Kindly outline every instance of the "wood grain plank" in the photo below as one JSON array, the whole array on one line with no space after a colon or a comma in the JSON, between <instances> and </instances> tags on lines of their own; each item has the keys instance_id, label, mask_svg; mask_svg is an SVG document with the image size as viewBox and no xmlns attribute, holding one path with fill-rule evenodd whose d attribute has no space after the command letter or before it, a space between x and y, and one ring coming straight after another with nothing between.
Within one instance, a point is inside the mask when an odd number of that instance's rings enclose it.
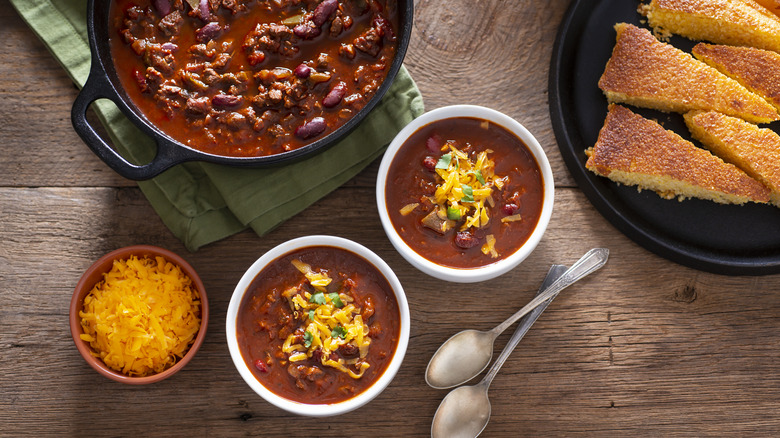
<instances>
[{"instance_id":1,"label":"wood grain plank","mask_svg":"<svg viewBox=\"0 0 780 438\"><path fill-rule=\"evenodd\" d=\"M603 270L564 291L531 330L495 380L490 392L494 413L484 436L507 436L658 433L691 435L759 432L767 434L780 429L776 412L780 402L780 362L778 357L780 297L768 292L780 287L780 276L753 278L725 277L688 270L652 255L618 234L592 209L578 190L561 189L548 232L534 253L517 269L498 279L474 285L446 284L417 272L396 253L383 234L370 189L343 187L262 239L247 231L190 254L166 231L137 188L0 188L0 333L0 383L8 396L0 400L0 422L5 432L105 435L121 429L122 434L180 435L183 429L197 436L259 434L271 436L292 435L339 436L349 435L426 436L433 413L446 392L427 388L422 377L429 358L442 341L462 328L489 329L530 299L550 263L570 264L593 245L612 249L610 262ZM244 269L268 249L285 240L314 232L338 235L364 243L387 261L405 285L412 312L412 331L408 353L399 374L386 391L345 423L342 419L315 420L286 414L264 402L243 383L232 364L225 344L224 318L231 293ZM166 381L139 389L108 381L87 367L74 348L67 325L67 311L72 289L82 272L95 259L114 248L137 243L157 244L182 254L202 276L210 300L212 316L205 344L185 370ZM342 210L345 199L368 208ZM509 337L508 332L498 340L498 350ZM344 212L335 220L326 219L335 211ZM101 416L84 415L99 408Z\"/></svg>"},{"instance_id":2,"label":"wood grain plank","mask_svg":"<svg viewBox=\"0 0 780 438\"><path fill-rule=\"evenodd\" d=\"M0 47L0 100L0 130L2 134L0 186L135 186L134 182L124 179L112 171L90 151L73 130L70 119L71 107L78 91L62 68L19 16L7 0L0 0L0 33L2 40Z\"/></svg>"},{"instance_id":3,"label":"wood grain plank","mask_svg":"<svg viewBox=\"0 0 780 438\"><path fill-rule=\"evenodd\" d=\"M415 23L409 50L404 61L421 90L428 110L451 104L470 104L486 106L505 113L519 121L535 136L545 150L553 169L556 186L571 187L574 183L561 158L553 133L549 115L547 80L552 49L558 25L570 1L556 0L541 3L529 0L514 1L510 7L505 1L481 1L477 3L465 1L418 0L415 5Z\"/></svg>"},{"instance_id":4,"label":"wood grain plank","mask_svg":"<svg viewBox=\"0 0 780 438\"><path fill-rule=\"evenodd\" d=\"M430 109L461 102L491 106L516 118L535 134L550 158L556 181L556 208L546 235L532 255L515 270L495 280L468 286L442 282L416 271L392 247L382 230L373 199L378 160L347 184L261 239L249 230L191 253L167 230L133 182L117 176L89 151L70 127L69 113L76 91L67 76L5 0L0 0L0 135L0 389L0 436L41 435L112 436L116 435L195 436L427 436L434 411L447 391L429 389L422 378L427 362L440 343L462 328L490 329L530 300L551 263L570 264L591 247L606 246L612 251L607 267L562 293L533 327L497 376L490 390L493 414L484 436L667 436L780 435L780 330L780 275L760 277L726 277L685 268L651 254L617 232L591 206L575 186L558 153L547 113L547 72L556 28L569 2L417 0L415 27L406 62ZM230 296L243 271L264 252L287 239L320 232L350 238L370 247L393 268L404 286L411 306L412 328L408 352L399 374L383 394L350 416L314 420L289 414L267 404L243 382L233 366L226 347L224 320ZM68 308L72 290L84 270L96 259L115 248L140 243L159 245L183 255L202 276L212 307L206 343L186 369L166 381L146 387L132 387L109 381L90 369L77 353L68 330ZM507 332L497 342L496 355L510 336Z\"/></svg>"}]
</instances>

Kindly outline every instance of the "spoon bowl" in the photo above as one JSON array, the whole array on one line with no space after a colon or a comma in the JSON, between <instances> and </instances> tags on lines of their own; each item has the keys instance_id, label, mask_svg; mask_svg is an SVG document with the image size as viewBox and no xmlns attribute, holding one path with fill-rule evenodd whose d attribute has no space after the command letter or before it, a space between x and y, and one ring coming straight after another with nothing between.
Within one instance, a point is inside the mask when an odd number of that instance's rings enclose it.
<instances>
[{"instance_id":1,"label":"spoon bowl","mask_svg":"<svg viewBox=\"0 0 780 438\"><path fill-rule=\"evenodd\" d=\"M435 414L431 430L431 437L470 438L478 436L487 425L491 414L491 406L487 392L489 383L484 380L477 385L460 387L452 391L444 398Z\"/></svg>"},{"instance_id":2,"label":"spoon bowl","mask_svg":"<svg viewBox=\"0 0 780 438\"><path fill-rule=\"evenodd\" d=\"M504 331L521 318L526 317L520 324L518 330L521 338L551 301L555 298L560 291L600 268L606 263L609 251L604 248L596 248L591 250L578 260L571 268L560 274L561 265L554 265L545 279L536 297L525 306L505 321L489 331L466 330L458 333L449 339L438 349L429 362L424 378L430 386L437 389L447 389L464 383L481 373L488 365L492 357L494 340Z\"/></svg>"},{"instance_id":3,"label":"spoon bowl","mask_svg":"<svg viewBox=\"0 0 780 438\"><path fill-rule=\"evenodd\" d=\"M451 383L457 379L448 380L446 376L438 376L436 372L454 370L454 373L463 373L457 377L462 379L465 370L472 370L482 366L480 357L483 351L490 351L492 357L493 339L516 320L525 317L519 325L493 365L477 385L461 387L450 392L441 403L434 416L431 428L432 438L466 437L471 438L477 437L488 424L491 412L491 407L488 396L489 386L503 364L533 323L549 303L564 288L603 266L608 259L608 250L599 247L588 252L569 269L561 274L564 267L560 265L553 265L543 283L537 296L521 310L504 322L489 332L467 331L459 333L446 342L433 357L426 373L426 381ZM447 358L451 362L467 364L459 366L444 363ZM474 356L470 354L473 350L478 352ZM434 373L430 373L432 364Z\"/></svg>"},{"instance_id":4,"label":"spoon bowl","mask_svg":"<svg viewBox=\"0 0 780 438\"><path fill-rule=\"evenodd\" d=\"M464 330L454 335L437 350L429 363L425 375L425 379L429 386L439 389L449 388L465 382L480 374L490 363L493 353L493 347L497 334L493 331ZM464 360L464 346L471 346L467 360Z\"/></svg>"}]
</instances>

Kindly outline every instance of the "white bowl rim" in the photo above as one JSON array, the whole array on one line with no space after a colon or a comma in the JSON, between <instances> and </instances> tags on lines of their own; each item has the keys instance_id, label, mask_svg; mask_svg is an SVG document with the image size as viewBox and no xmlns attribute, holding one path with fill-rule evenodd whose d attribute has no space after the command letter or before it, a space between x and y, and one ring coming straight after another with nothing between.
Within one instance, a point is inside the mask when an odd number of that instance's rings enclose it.
<instances>
[{"instance_id":1,"label":"white bowl rim","mask_svg":"<svg viewBox=\"0 0 780 438\"><path fill-rule=\"evenodd\" d=\"M401 365L407 349L411 323L408 302L401 284L394 272L379 256L364 246L348 239L325 235L312 235L296 238L282 243L268 251L255 261L244 274L238 283L230 300L226 318L226 332L229 351L234 364L244 381L259 395L272 404L289 412L304 416L319 417L333 416L349 412L363 406L381 393L394 378ZM400 332L397 346L391 360L383 374L368 388L354 397L338 403L322 404L309 404L292 401L270 391L255 378L244 360L238 347L236 326L238 310L245 294L254 278L271 262L295 250L315 246L326 246L344 249L361 257L378 269L385 277L393 290L397 301L400 315Z\"/></svg>"},{"instance_id":2,"label":"white bowl rim","mask_svg":"<svg viewBox=\"0 0 780 438\"><path fill-rule=\"evenodd\" d=\"M389 239L398 252L411 264L425 273L439 279L453 282L466 283L483 281L498 277L516 267L533 251L540 241L550 221L554 203L554 179L549 161L543 149L535 137L521 124L514 119L498 111L486 107L474 105L452 105L439 108L426 113L414 120L398 133L387 149L380 164L377 176L376 191L377 206L382 225ZM525 243L513 254L492 264L473 268L457 268L440 265L423 257L408 246L393 227L386 205L385 192L388 171L391 163L403 143L415 132L422 127L435 121L457 117L469 117L487 120L503 127L513 133L525 143L539 165L544 186L544 197L541 214L534 230Z\"/></svg>"}]
</instances>

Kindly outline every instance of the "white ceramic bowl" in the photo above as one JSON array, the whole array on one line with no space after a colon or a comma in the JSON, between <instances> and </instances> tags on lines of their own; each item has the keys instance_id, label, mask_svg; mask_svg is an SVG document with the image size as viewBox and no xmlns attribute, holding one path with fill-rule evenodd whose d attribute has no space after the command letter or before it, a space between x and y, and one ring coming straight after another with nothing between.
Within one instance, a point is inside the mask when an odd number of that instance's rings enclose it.
<instances>
[{"instance_id":1,"label":"white ceramic bowl","mask_svg":"<svg viewBox=\"0 0 780 438\"><path fill-rule=\"evenodd\" d=\"M410 317L408 303L402 287L397 277L388 265L372 251L361 245L347 239L331 236L316 235L302 237L285 242L270 250L253 263L240 280L235 289L229 304L226 320L226 331L228 347L233 361L239 373L249 386L264 399L277 407L296 414L317 417L333 416L346 413L364 405L381 393L391 382L401 365L407 348L410 331ZM341 402L328 404L307 404L289 400L270 391L257 380L249 369L240 352L237 340L237 314L243 298L253 280L267 265L280 257L298 249L313 246L328 246L344 249L361 257L370 263L384 275L394 292L398 305L400 316L400 332L397 346L390 363L380 378L364 391L352 398Z\"/></svg>"},{"instance_id":2,"label":"white ceramic bowl","mask_svg":"<svg viewBox=\"0 0 780 438\"><path fill-rule=\"evenodd\" d=\"M469 105L455 105L437 109L424 114L413 121L397 134L385 153L378 172L376 187L377 206L383 227L389 239L398 252L411 264L423 272L436 278L452 282L467 283L488 280L499 276L514 268L530 255L541 239L547 227L552 213L554 200L554 183L551 167L542 147L531 133L517 121L497 111L485 107ZM513 254L492 264L474 268L456 268L439 265L427 259L413 250L406 244L392 225L386 203L385 192L388 171L392 162L400 148L410 136L422 127L436 121L457 117L468 117L487 120L503 127L514 134L526 144L539 166L544 186L544 197L541 214L538 223L525 243Z\"/></svg>"}]
</instances>

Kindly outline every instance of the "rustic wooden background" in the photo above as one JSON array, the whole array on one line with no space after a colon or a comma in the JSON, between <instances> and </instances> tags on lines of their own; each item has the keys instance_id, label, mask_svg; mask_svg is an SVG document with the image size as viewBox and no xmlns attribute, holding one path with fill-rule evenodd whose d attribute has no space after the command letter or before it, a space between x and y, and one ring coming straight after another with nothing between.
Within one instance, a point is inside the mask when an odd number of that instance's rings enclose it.
<instances>
[{"instance_id":1,"label":"rustic wooden background","mask_svg":"<svg viewBox=\"0 0 780 438\"><path fill-rule=\"evenodd\" d=\"M428 436L432 417L445 392L427 387L422 377L428 360L444 339L463 328L490 329L530 299L551 263L571 264L591 247L609 247L612 257L606 268L564 292L539 320L501 370L490 391L494 414L483 436L582 435L778 435L780 427L780 276L727 277L690 270L655 256L620 234L596 212L573 182L560 157L550 125L547 102L547 72L556 29L569 2L564 0L417 0L413 40L405 62L422 90L428 110L456 102L487 105L515 117L536 135L551 160L556 180L556 206L548 231L537 249L520 267L499 279L475 285L445 284L416 271L396 253L382 231L373 201L377 162L342 187L262 239L247 231L191 253L167 230L133 182L118 177L88 150L71 128L69 113L78 90L6 0L0 0L0 386L0 435L317 436ZM230 295L242 273L261 253L285 240L315 232L343 236L365 244L391 264L406 287L412 314L411 340L405 362L392 384L377 399L352 414L330 419L312 419L290 415L266 403L243 382L232 365L225 342L224 319ZM83 271L97 258L118 247L143 243L162 246L183 255L201 273L212 309L207 340L193 361L173 378L147 387L132 387L107 380L88 367L74 347L68 327L68 306L73 288ZM510 336L508 332L498 340L499 350Z\"/></svg>"}]
</instances>

